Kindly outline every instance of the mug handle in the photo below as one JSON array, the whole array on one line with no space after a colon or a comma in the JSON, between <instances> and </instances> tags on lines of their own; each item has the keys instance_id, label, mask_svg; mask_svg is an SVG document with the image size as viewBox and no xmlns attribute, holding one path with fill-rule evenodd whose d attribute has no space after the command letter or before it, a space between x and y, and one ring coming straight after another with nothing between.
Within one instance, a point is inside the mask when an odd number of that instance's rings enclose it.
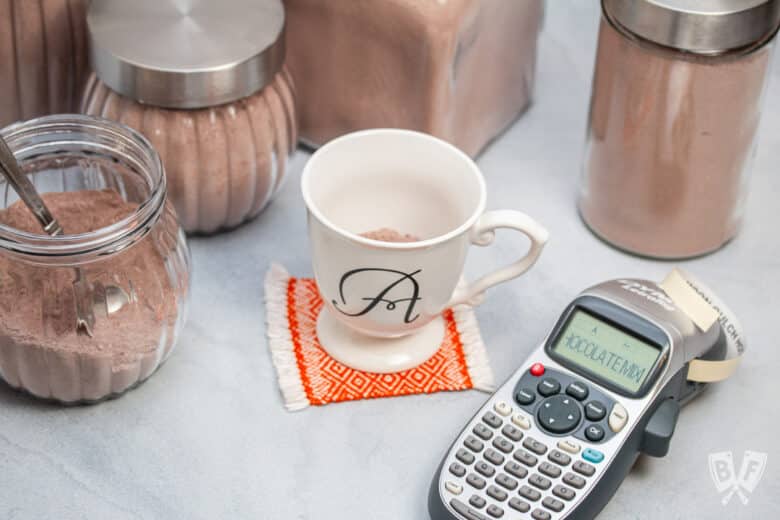
<instances>
[{"instance_id":1,"label":"mug handle","mask_svg":"<svg viewBox=\"0 0 780 520\"><path fill-rule=\"evenodd\" d=\"M484 293L487 289L520 276L528 270L537 260L549 237L548 231L529 216L521 212L512 210L496 210L484 213L474 225L470 231L470 239L472 244L484 247L492 244L495 238L495 230L501 228L513 229L519 231L527 236L531 242L530 248L525 256L516 262L483 276L476 281L457 288L446 307L466 303L477 306L481 301Z\"/></svg>"}]
</instances>

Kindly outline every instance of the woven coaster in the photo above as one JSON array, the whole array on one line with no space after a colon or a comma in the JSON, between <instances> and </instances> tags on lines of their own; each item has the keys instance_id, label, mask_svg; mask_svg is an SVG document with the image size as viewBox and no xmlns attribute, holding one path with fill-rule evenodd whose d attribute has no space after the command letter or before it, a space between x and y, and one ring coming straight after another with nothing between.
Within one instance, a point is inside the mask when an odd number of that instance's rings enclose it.
<instances>
[{"instance_id":1,"label":"woven coaster","mask_svg":"<svg viewBox=\"0 0 780 520\"><path fill-rule=\"evenodd\" d=\"M461 305L443 312L447 332L439 350L428 361L413 369L390 374L366 373L347 367L329 356L320 346L316 333L316 324L323 302L313 278L292 278L282 266L274 263L266 275L265 288L268 343L286 408L291 411L303 409L311 405L321 405L344 401L472 389L490 392L494 390L494 379L473 311L470 307Z\"/></svg>"}]
</instances>

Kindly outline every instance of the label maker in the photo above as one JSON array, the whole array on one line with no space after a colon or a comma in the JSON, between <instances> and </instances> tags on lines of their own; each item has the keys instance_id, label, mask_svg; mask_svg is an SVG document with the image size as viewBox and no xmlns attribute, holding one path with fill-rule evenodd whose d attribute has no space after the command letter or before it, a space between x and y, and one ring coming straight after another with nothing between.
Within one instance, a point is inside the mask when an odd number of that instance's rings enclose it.
<instances>
[{"instance_id":1,"label":"label maker","mask_svg":"<svg viewBox=\"0 0 780 520\"><path fill-rule=\"evenodd\" d=\"M717 319L704 331L655 282L623 279L606 282L584 291L568 306L544 342L475 415L454 442L437 471L429 495L429 509L432 520L469 520L522 519L545 520L594 518L614 494L640 453L662 458L667 453L681 406L704 390L706 383L689 381L688 373L692 360L722 361L728 353L727 337Z\"/></svg>"}]
</instances>

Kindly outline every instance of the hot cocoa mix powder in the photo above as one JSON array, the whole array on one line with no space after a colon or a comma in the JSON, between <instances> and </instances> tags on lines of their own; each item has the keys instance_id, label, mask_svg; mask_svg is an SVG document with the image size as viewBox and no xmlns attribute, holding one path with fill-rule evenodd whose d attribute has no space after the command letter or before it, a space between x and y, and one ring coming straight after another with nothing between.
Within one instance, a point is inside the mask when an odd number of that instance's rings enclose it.
<instances>
[{"instance_id":1,"label":"hot cocoa mix powder","mask_svg":"<svg viewBox=\"0 0 780 520\"><path fill-rule=\"evenodd\" d=\"M24 388L37 395L67 401L85 398L100 399L103 393L116 393L150 374L159 362L158 346L163 343L160 336L176 319L177 307L162 255L150 233L129 248L81 267L81 275L89 285L89 292L95 299L95 323L92 337L77 329L74 283L77 279L77 270L71 266L35 265L0 254L0 373L11 386ZM68 234L91 232L118 222L137 210L138 204L124 201L115 191L85 191L43 194L43 199ZM32 233L43 234L40 226L26 207L19 202L0 212L0 224ZM123 291L127 299L123 306L109 314L103 297L106 288Z\"/></svg>"},{"instance_id":2,"label":"hot cocoa mix powder","mask_svg":"<svg viewBox=\"0 0 780 520\"><path fill-rule=\"evenodd\" d=\"M364 237L375 240L389 242L414 242L419 241L418 237L408 234L404 234L389 228L381 228L376 230L365 232L360 235Z\"/></svg>"},{"instance_id":3,"label":"hot cocoa mix powder","mask_svg":"<svg viewBox=\"0 0 780 520\"><path fill-rule=\"evenodd\" d=\"M622 248L642 254L661 257L686 257L713 251L734 236L741 222L746 193L747 171L760 118L761 98L771 54L768 46L735 59L689 56L685 58L653 49L624 37L608 22L602 22L599 38L599 54L594 76L586 170L580 209L585 220L600 236Z\"/></svg>"},{"instance_id":4,"label":"hot cocoa mix powder","mask_svg":"<svg viewBox=\"0 0 780 520\"><path fill-rule=\"evenodd\" d=\"M57 219L66 233L70 235L90 232L117 223L137 210L138 204L125 201L118 193L112 190L95 191L86 190L75 192L48 193L41 196L51 212ZM32 214L20 200L9 207L0 211L0 224L30 233L45 235L40 225Z\"/></svg>"}]
</instances>

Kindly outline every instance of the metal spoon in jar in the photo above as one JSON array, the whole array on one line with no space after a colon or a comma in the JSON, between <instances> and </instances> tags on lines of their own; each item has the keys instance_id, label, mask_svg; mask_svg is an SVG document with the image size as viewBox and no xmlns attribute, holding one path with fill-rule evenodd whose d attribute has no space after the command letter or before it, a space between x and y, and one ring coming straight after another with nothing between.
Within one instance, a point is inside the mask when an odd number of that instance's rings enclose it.
<instances>
[{"instance_id":1,"label":"metal spoon in jar","mask_svg":"<svg viewBox=\"0 0 780 520\"><path fill-rule=\"evenodd\" d=\"M22 171L13 153L10 149L4 138L0 135L0 165L7 180L21 199L33 214L41 225L44 231L51 236L55 236L63 234L63 230L58 222L53 216L37 192L33 184L30 180Z\"/></svg>"},{"instance_id":2,"label":"metal spoon in jar","mask_svg":"<svg viewBox=\"0 0 780 520\"><path fill-rule=\"evenodd\" d=\"M76 267L76 279L73 283L73 287L76 312L76 328L78 333L85 333L92 338L95 324L95 315L94 310L96 306L104 309L106 316L116 312L129 302L130 298L122 288L114 286L104 287L99 281L95 285L93 294L93 285L84 277L82 268ZM22 171L17 160L4 138L0 134L0 169L7 180L23 202L33 214L45 232L52 237L64 234L62 227L47 207L29 178ZM99 294L103 296L98 299Z\"/></svg>"}]
</instances>

